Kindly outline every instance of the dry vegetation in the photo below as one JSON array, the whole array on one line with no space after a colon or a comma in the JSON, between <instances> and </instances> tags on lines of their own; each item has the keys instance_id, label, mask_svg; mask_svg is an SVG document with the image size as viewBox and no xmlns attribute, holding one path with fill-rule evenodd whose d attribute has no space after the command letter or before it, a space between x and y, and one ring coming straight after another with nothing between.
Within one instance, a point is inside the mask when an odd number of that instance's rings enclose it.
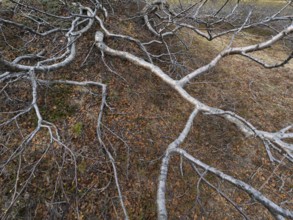
<instances>
[{"instance_id":1,"label":"dry vegetation","mask_svg":"<svg viewBox=\"0 0 293 220\"><path fill-rule=\"evenodd\" d=\"M31 172L25 172L18 176L17 169L20 162L31 169L31 164L43 157L27 187L12 208L10 219L77 219L76 208L79 207L79 218L92 220L103 219L119 219L122 211L120 207L111 166L96 138L95 128L101 97L101 92L93 87L82 88L77 86L57 85L47 87L43 85L39 87L39 103L44 118L56 125L64 142L74 152L75 158L58 145L48 149L49 138L46 130L41 131L33 140L30 148L25 151L22 156L7 166L0 176L0 185L11 186L0 189L1 213L5 210L11 194L11 190L16 178L24 181ZM89 50L93 43L93 36L96 30L92 28L78 44L78 55L76 60L67 67L46 76L52 79L89 80L102 82L108 85L107 103L109 107L105 110L102 127L104 141L114 155L125 203L130 219L156 219L156 191L161 159L167 146L176 138L184 126L192 107L184 101L173 91L159 79L146 70L135 66L128 62L117 58L107 57L106 62L116 73L111 72L105 66L97 49ZM189 84L187 88L188 92L209 105L233 111L252 122L259 128L274 131L293 123L293 65L292 61L283 68L268 70L246 59L236 56L226 58L212 71ZM215 116L201 115L195 120L193 128L183 147L202 161L250 184L278 203L284 202L284 207L293 210L293 175L292 164L285 162L276 166L269 161L264 148L257 139L245 137L238 132L236 127ZM241 219L241 215L220 195L205 184L197 185L198 178L188 162L179 167L180 156L175 156L171 163L169 176L167 198L170 219ZM189 32L180 32L181 37L191 44L187 51L179 43L176 49L185 51L177 57L185 62L185 68L193 69L207 63L226 45L230 38L209 42L198 37ZM110 17L108 21L113 32L128 34L138 38L151 39L152 35L147 31L140 18L125 21L138 5L120 5L113 10L121 17ZM11 150L4 148L4 146L13 148L22 137L31 132L36 124L33 115L27 115L18 119L17 124L6 126L0 130L0 144L1 160L7 158ZM269 212L236 188L211 175L206 175L207 179L236 201L252 219L271 219ZM30 92L29 87L24 83L10 84L5 89L17 99L17 103L8 101L3 92L0 96L0 111L5 112L19 108L27 102ZM266 59L280 58L286 54L281 44L259 55ZM248 43L260 40L264 36L255 30L244 32L238 43ZM106 44L137 53L141 53L135 45L127 44L114 40L108 40ZM2 36L0 42L3 53L11 53L10 49L1 44ZM179 68L171 72L174 78L181 72ZM7 131L14 139L8 145ZM12 40L13 32L6 36ZM74 158L77 164L77 170L74 169ZM169 66L165 64L162 68L168 70ZM77 171L77 181L73 178ZM157 47L158 52L163 48ZM7 117L2 113L1 118ZM18 126L23 133L19 133ZM86 58L89 51L90 56Z\"/></svg>"}]
</instances>

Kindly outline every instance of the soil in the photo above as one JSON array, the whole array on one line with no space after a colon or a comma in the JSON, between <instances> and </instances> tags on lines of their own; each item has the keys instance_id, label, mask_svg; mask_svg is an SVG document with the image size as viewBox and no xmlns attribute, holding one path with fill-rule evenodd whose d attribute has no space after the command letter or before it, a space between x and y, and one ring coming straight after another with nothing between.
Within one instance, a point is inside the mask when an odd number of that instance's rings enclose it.
<instances>
[{"instance_id":1,"label":"soil","mask_svg":"<svg viewBox=\"0 0 293 220\"><path fill-rule=\"evenodd\" d=\"M10 219L121 219L122 214L111 165L96 137L96 123L101 102L101 90L96 88L60 85L50 86L39 85L39 97L38 102L43 118L56 126L65 146L50 143L50 137L47 129L42 129L26 148L21 157L14 159L0 176L1 194L1 211L7 207L17 175L17 169L21 160L22 166L18 181L24 183L37 161L42 158L27 186L11 210ZM168 145L176 138L183 128L193 107L180 98L178 94L145 69L139 68L123 60L106 56L105 60L114 72L109 70L102 61L100 52L95 48L90 51L97 26L89 31L78 43L78 56L69 66L53 73L38 73L38 78L49 79L67 79L79 81L91 80L105 83L107 87L107 107L103 113L103 140L114 156L123 197L130 219L156 219L156 193L161 160ZM276 131L293 123L293 62L279 69L267 70L249 60L236 56L226 58L211 72L193 81L186 89L189 93L208 105L235 112L252 123L259 129ZM292 166L280 155L276 156L283 161L278 165L270 163L262 143L255 138L243 136L235 126L216 116L199 114L196 118L191 132L182 147L195 157L208 164L251 185L278 204L292 210L292 199L293 173ZM242 219L240 213L221 195L202 181L187 161L182 161L180 157L174 156L171 161L167 187L167 207L170 219ZM186 69L179 71L169 71L171 65L161 64L163 70L169 72L172 77L178 77L187 71L206 63L217 54L229 39L225 38L211 43L189 33L181 32L182 38L193 37L193 41L187 51L181 44L176 45L170 40L174 50L183 50L182 55L178 55L178 62L184 61ZM0 131L1 161L6 160L14 149L18 147L24 137L34 130L36 123L34 111L18 119L18 124L4 126ZM147 41L153 37L146 29L141 18L126 20L139 6L134 4L122 7L120 3L114 10L119 17L111 16L107 22L114 33L126 34ZM268 211L240 190L211 174L207 174L205 178L236 203L252 219L273 219ZM6 92L19 101L9 102L4 93L0 95L1 104L0 111L5 112L20 109L30 101L30 88L28 84L20 82L8 85ZM143 56L138 47L133 44L110 39L105 40L109 46ZM236 43L249 43L260 40L264 37L247 32ZM274 51L266 51L261 57L271 59L273 54L278 57L283 56L286 51L278 44ZM162 47L149 48L155 53L161 53ZM10 50L6 48L5 52L9 58L14 58ZM7 115L1 113L1 118L6 119ZM4 152L4 144L8 150Z\"/></svg>"}]
</instances>

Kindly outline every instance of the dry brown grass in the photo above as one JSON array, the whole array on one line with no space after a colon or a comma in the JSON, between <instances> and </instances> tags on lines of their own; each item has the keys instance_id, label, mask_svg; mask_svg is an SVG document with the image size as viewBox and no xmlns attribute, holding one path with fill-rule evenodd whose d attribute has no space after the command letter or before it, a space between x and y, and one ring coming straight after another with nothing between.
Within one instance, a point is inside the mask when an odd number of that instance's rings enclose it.
<instances>
[{"instance_id":1,"label":"dry brown grass","mask_svg":"<svg viewBox=\"0 0 293 220\"><path fill-rule=\"evenodd\" d=\"M192 109L190 105L186 103L172 90L149 72L120 59L106 57L107 62L113 66L117 72L125 78L126 82L107 70L102 63L99 53L95 49L83 68L79 67L87 52L82 48L89 48L92 42L92 37L95 30L91 30L78 46L80 53L77 60L67 68L59 71L49 77L56 78L60 77L79 81L86 80L100 81L108 85L108 104L112 107L104 112L103 127L105 143L114 154L127 210L131 219L156 219L156 207L155 203L160 160L168 144L175 139L183 127ZM56 115L55 121L64 139L77 154L79 185L80 191L76 192L72 184L73 168L69 163L62 172L62 187L58 188L57 193L66 192L72 205L77 194L81 199L79 204L81 219L113 219L118 218L115 213L121 214L111 168L95 137L95 119L98 113L100 96L98 91L96 96L89 95L85 89L66 87L66 98L52 95L62 88L40 89L41 97L39 101L41 105L55 105L59 110L72 105L77 109L69 115ZM293 122L293 87L292 62L285 67L275 70L267 70L248 60L235 56L225 58L214 70L192 82L188 87L188 91L200 100L212 106L234 111L254 124L258 128L273 131L281 128ZM269 162L263 146L260 142L252 138L244 138L234 126L219 118L200 114L196 119L191 133L183 147L201 160L258 188L267 181L273 170L287 179L287 183L280 193L279 189L281 182L277 177L271 177L261 192L278 203L290 198L290 193L286 193L292 186L292 172L283 165L277 168ZM198 179L187 162L183 164L184 176L181 176L178 164L180 158L174 157L171 163L167 197L170 219L240 219L239 214L221 197L205 185L201 185L201 200L204 210L194 201L197 195L196 186ZM54 169L51 162L57 154L62 155L62 150L57 148L46 159L27 191L32 197L28 206L22 197L16 208L21 214L31 209L35 211L36 219L48 218L49 214L46 204L51 199L58 170ZM185 62L189 67L194 68L210 61L227 43L229 39L216 40L211 43L195 36L193 43L187 52L191 59ZM215 184L220 183L223 191L241 204L253 219L270 219L266 210L260 206L253 203L237 189L228 184L220 182L216 177L208 175L206 179ZM112 24L114 31L145 38L152 37L138 21L122 22L112 17L108 22ZM137 53L138 49L132 44L120 44L116 41L106 40L109 45ZM272 55L279 57L285 55L279 44L275 50L260 55L267 60L273 60ZM236 43L244 44L258 41L262 37L246 33L245 38L241 37ZM74 219L74 213L68 204L63 206L65 219ZM32 144L44 147L45 138L40 134L40 141ZM51 110L44 113L44 119L50 119L55 111ZM107 185L108 181L112 181L108 189L104 191L98 190ZM16 176L11 176L1 181L13 181ZM32 148L27 154L36 153L36 148ZM38 185L43 183L47 190ZM12 169L17 165L11 165Z\"/></svg>"}]
</instances>

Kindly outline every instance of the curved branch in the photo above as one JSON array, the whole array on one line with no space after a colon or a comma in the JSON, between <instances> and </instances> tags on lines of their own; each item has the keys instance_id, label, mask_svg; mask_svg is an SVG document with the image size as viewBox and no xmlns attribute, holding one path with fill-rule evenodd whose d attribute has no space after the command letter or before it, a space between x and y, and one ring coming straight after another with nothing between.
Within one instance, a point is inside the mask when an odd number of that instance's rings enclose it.
<instances>
[{"instance_id":1,"label":"curved branch","mask_svg":"<svg viewBox=\"0 0 293 220\"><path fill-rule=\"evenodd\" d=\"M218 62L223 58L227 56L240 54L238 55L241 55L247 53L253 52L265 49L271 46L277 42L281 39L290 34L293 33L293 24L292 24L276 35L271 38L271 39L261 43L248 46L244 47L236 47L228 48L223 51L219 54L208 64L192 72L186 76L179 80L179 85L183 87L184 86L191 80L194 78L199 76L205 73L217 65Z\"/></svg>"}]
</instances>

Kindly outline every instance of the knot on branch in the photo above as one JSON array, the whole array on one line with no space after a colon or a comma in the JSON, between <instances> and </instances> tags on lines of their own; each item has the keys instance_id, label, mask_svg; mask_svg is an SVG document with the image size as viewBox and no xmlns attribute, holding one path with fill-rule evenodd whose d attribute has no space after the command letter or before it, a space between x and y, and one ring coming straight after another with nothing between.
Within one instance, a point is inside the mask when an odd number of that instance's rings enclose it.
<instances>
[{"instance_id":1,"label":"knot on branch","mask_svg":"<svg viewBox=\"0 0 293 220\"><path fill-rule=\"evenodd\" d=\"M95 34L95 42L98 43L102 43L104 38L104 34L100 31L97 31Z\"/></svg>"},{"instance_id":2,"label":"knot on branch","mask_svg":"<svg viewBox=\"0 0 293 220\"><path fill-rule=\"evenodd\" d=\"M95 34L95 45L102 51L104 51L105 47L105 44L103 43L104 35L101 31L97 31Z\"/></svg>"}]
</instances>

